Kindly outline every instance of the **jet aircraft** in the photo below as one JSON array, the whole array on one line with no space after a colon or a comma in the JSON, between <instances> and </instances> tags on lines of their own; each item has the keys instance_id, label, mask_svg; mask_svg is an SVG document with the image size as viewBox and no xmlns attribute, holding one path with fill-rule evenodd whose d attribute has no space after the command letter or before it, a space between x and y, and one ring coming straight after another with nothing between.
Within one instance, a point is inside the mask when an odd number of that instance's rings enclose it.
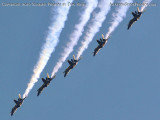
<instances>
[{"instance_id":1,"label":"jet aircraft","mask_svg":"<svg viewBox=\"0 0 160 120\"><path fill-rule=\"evenodd\" d=\"M68 62L70 66L62 73L64 73L64 77L66 77L66 76L70 71L72 69L75 67L81 58L81 57L77 59L76 60L74 55L73 54L73 59L69 60L68 61Z\"/></svg>"},{"instance_id":2,"label":"jet aircraft","mask_svg":"<svg viewBox=\"0 0 160 120\"><path fill-rule=\"evenodd\" d=\"M51 78L50 79L48 72L47 75L46 79L42 78L43 84L37 91L38 91L37 96L41 95L40 94L44 89L46 87L50 84L51 80L55 78L57 76L55 75Z\"/></svg>"},{"instance_id":3,"label":"jet aircraft","mask_svg":"<svg viewBox=\"0 0 160 120\"><path fill-rule=\"evenodd\" d=\"M133 12L132 13L132 14L134 18L130 20L129 24L128 25L128 29L127 27L128 31L130 27L138 20L140 19L138 18L140 18L142 14L145 10L142 11L141 12L137 6L137 11Z\"/></svg>"},{"instance_id":4,"label":"jet aircraft","mask_svg":"<svg viewBox=\"0 0 160 120\"><path fill-rule=\"evenodd\" d=\"M102 35L102 40L101 37L99 41L98 39L97 41L99 45L94 49L93 56L94 56L98 53L100 49L104 47L110 37L110 36L106 39L105 40L103 33Z\"/></svg>"},{"instance_id":5,"label":"jet aircraft","mask_svg":"<svg viewBox=\"0 0 160 120\"><path fill-rule=\"evenodd\" d=\"M17 104L12 108L11 112L11 116L15 113L17 109L21 106L23 102L26 97L25 98L21 98L21 97L20 93L19 96L18 101L14 99L14 102Z\"/></svg>"}]
</instances>

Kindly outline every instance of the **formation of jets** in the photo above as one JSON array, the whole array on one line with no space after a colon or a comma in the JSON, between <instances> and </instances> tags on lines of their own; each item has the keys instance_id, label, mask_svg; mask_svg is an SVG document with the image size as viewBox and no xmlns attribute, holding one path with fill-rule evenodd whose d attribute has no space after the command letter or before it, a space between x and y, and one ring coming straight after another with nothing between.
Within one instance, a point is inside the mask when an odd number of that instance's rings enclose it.
<instances>
[{"instance_id":1,"label":"formation of jets","mask_svg":"<svg viewBox=\"0 0 160 120\"><path fill-rule=\"evenodd\" d=\"M110 37L110 36L106 39L105 40L103 33L102 36L102 40L100 37L100 40L97 40L98 46L94 49L93 56L95 56L100 50L100 49L104 47ZM138 21L142 14L145 10L142 11L141 12L137 6L137 11L133 12L132 13L132 14L134 18L129 21L128 28L127 27L128 31L130 27L137 21Z\"/></svg>"},{"instance_id":2,"label":"formation of jets","mask_svg":"<svg viewBox=\"0 0 160 120\"><path fill-rule=\"evenodd\" d=\"M50 75L47 73L47 75L46 79L42 78L43 84L37 91L38 91L37 96L39 96L42 91L43 91L45 87L47 87L50 83L56 76L55 74L52 78L48 76ZM11 113L11 116L15 113L17 109L21 106L23 102L26 97L25 98L21 98L21 97L20 93L19 96L18 100L13 99L15 100L14 101L16 104L12 109L10 113Z\"/></svg>"},{"instance_id":3,"label":"formation of jets","mask_svg":"<svg viewBox=\"0 0 160 120\"><path fill-rule=\"evenodd\" d=\"M37 95L38 97L44 89L45 88L49 85L52 80L57 76L55 74L52 78L48 76L50 75L47 72L47 76L46 79L42 78L43 84L37 91L38 92ZM69 60L68 59L69 67L62 73L64 73L64 77L68 76L67 75L71 70L72 69L76 66L79 61L80 59L81 61L81 57L77 59L76 59L74 55L73 54L73 59ZM102 36L102 40L100 37L100 40L97 40L98 46L94 49L93 56L95 56L100 50L100 49L104 47L110 37L109 35L109 37L105 39L103 33ZM126 29L129 29L133 24L135 22L139 19L144 11L140 11L138 7L137 6L137 11L133 12L132 13L132 14L134 18L130 20L129 25L128 23L128 28ZM22 104L25 98L21 98L21 97L20 93L19 96L18 100L14 100L14 102L17 104L12 108L11 112L11 116L16 112L17 108L19 108Z\"/></svg>"}]
</instances>

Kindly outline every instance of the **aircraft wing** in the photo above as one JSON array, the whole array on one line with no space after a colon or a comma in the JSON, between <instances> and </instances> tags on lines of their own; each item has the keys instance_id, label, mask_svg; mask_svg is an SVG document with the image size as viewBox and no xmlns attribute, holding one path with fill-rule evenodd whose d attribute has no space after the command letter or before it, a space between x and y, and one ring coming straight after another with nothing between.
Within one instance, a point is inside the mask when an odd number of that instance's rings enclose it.
<instances>
[{"instance_id":1,"label":"aircraft wing","mask_svg":"<svg viewBox=\"0 0 160 120\"><path fill-rule=\"evenodd\" d=\"M37 96L39 96L45 87L45 84L44 84L36 91L38 91Z\"/></svg>"},{"instance_id":2,"label":"aircraft wing","mask_svg":"<svg viewBox=\"0 0 160 120\"><path fill-rule=\"evenodd\" d=\"M94 56L98 53L101 48L102 47L98 46L94 49L93 56Z\"/></svg>"},{"instance_id":3,"label":"aircraft wing","mask_svg":"<svg viewBox=\"0 0 160 120\"><path fill-rule=\"evenodd\" d=\"M68 62L70 66L72 63L69 59Z\"/></svg>"},{"instance_id":4,"label":"aircraft wing","mask_svg":"<svg viewBox=\"0 0 160 120\"><path fill-rule=\"evenodd\" d=\"M17 105L18 101L14 99L14 101Z\"/></svg>"},{"instance_id":5,"label":"aircraft wing","mask_svg":"<svg viewBox=\"0 0 160 120\"><path fill-rule=\"evenodd\" d=\"M66 76L70 71L71 70L70 66L62 73L64 73L64 77L66 77Z\"/></svg>"},{"instance_id":6,"label":"aircraft wing","mask_svg":"<svg viewBox=\"0 0 160 120\"><path fill-rule=\"evenodd\" d=\"M101 42L98 40L97 41L97 42L100 46Z\"/></svg>"},{"instance_id":7,"label":"aircraft wing","mask_svg":"<svg viewBox=\"0 0 160 120\"><path fill-rule=\"evenodd\" d=\"M128 25L128 29L127 27L128 30L136 20L135 19L134 17L133 19L131 19Z\"/></svg>"},{"instance_id":8,"label":"aircraft wing","mask_svg":"<svg viewBox=\"0 0 160 120\"><path fill-rule=\"evenodd\" d=\"M11 112L11 116L16 112L17 108L16 104L12 109Z\"/></svg>"},{"instance_id":9,"label":"aircraft wing","mask_svg":"<svg viewBox=\"0 0 160 120\"><path fill-rule=\"evenodd\" d=\"M132 14L134 18L136 15L133 11Z\"/></svg>"},{"instance_id":10,"label":"aircraft wing","mask_svg":"<svg viewBox=\"0 0 160 120\"><path fill-rule=\"evenodd\" d=\"M42 79L42 80L44 84L46 80L43 78Z\"/></svg>"}]
</instances>

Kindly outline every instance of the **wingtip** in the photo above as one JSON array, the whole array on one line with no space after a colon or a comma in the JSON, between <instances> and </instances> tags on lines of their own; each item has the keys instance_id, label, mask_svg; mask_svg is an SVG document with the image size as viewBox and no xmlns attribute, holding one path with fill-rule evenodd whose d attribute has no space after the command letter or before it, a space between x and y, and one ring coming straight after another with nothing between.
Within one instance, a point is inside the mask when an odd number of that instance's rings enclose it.
<instances>
[{"instance_id":1,"label":"wingtip","mask_svg":"<svg viewBox=\"0 0 160 120\"><path fill-rule=\"evenodd\" d=\"M37 93L37 96L41 95L39 94L41 93Z\"/></svg>"}]
</instances>

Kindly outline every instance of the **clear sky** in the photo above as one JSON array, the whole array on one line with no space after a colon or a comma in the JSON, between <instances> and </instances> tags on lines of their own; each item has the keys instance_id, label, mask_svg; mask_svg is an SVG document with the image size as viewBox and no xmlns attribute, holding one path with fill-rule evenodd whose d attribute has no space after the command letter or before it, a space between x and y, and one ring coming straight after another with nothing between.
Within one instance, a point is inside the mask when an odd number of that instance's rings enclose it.
<instances>
[{"instance_id":1,"label":"clear sky","mask_svg":"<svg viewBox=\"0 0 160 120\"><path fill-rule=\"evenodd\" d=\"M114 32L105 47L94 57L92 55L93 50L97 45L96 39L100 39L102 32L104 35L107 31L111 21L111 15L114 11L116 7L112 7L111 11L108 15L101 29L95 36L89 47L83 54L83 58L74 69L70 72L66 78L63 77L63 71L68 67L68 63L66 61L57 74L57 77L51 83L42 93L39 97L36 96L37 90L42 84L41 78L36 84L23 104L11 118L10 111L15 104L12 99L18 99L18 93L23 94L31 77L33 68L37 61L43 44L47 35L48 26L51 24L51 7L4 7L0 6L0 74L1 78L0 87L0 107L1 105L0 116L0 120L49 120L53 119L58 120L160 120L160 59L160 41L159 37L160 19L160 13L159 0L153 0L157 5L157 7L148 7L146 11L142 16L139 21L134 24L128 32L127 28L127 24L132 17L131 12L136 10L136 7L130 7L126 17ZM46 77L47 72L51 75L52 70L58 59L75 25L78 21L78 17L80 13L81 7L72 7L68 16L65 27L62 32L60 37L60 41L48 63L41 75L41 77ZM20 0L6 0L12 2L26 2L27 0L22 1ZM69 57L70 60L73 54L75 54L80 42L75 48L74 52ZM42 0L39 2L49 2L46 0ZM1 0L1 3L5 1L5 0Z\"/></svg>"}]
</instances>

